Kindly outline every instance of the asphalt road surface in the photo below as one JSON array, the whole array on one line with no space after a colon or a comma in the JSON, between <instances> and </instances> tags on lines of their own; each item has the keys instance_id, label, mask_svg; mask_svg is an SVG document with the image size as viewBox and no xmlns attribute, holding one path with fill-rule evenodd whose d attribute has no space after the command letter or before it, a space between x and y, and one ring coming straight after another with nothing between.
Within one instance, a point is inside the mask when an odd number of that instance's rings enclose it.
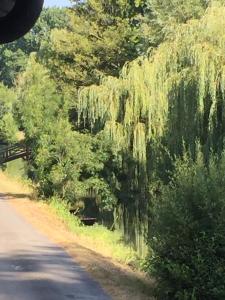
<instances>
[{"instance_id":1,"label":"asphalt road surface","mask_svg":"<svg viewBox=\"0 0 225 300\"><path fill-rule=\"evenodd\" d=\"M106 295L100 286L93 280L89 276L82 268L73 261L65 251L56 245L50 242L46 237L39 233L27 222L4 200L0 197L0 300L69 300L73 299L80 300L110 300L110 297Z\"/></svg>"}]
</instances>

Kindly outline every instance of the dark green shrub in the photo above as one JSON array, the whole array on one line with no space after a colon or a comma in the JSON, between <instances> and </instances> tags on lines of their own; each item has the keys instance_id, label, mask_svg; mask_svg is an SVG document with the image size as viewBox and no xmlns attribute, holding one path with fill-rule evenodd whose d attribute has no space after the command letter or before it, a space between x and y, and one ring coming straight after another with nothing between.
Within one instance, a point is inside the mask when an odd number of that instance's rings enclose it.
<instances>
[{"instance_id":1,"label":"dark green shrub","mask_svg":"<svg viewBox=\"0 0 225 300\"><path fill-rule=\"evenodd\" d=\"M207 169L200 158L196 163L187 159L176 162L175 172L169 185L163 187L161 194L153 202L152 223L150 228L149 241L149 245L152 249L147 262L149 273L154 274L157 280L157 298L165 300L171 299L188 300L225 300L225 155L219 160L213 159L212 158Z\"/></svg>"}]
</instances>

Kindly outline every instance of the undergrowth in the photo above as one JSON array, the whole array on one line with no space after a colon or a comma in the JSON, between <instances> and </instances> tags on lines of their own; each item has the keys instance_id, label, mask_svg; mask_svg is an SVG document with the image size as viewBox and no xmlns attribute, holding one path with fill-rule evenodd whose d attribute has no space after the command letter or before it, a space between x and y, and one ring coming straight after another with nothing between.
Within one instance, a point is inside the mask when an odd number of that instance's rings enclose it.
<instances>
[{"instance_id":1,"label":"undergrowth","mask_svg":"<svg viewBox=\"0 0 225 300\"><path fill-rule=\"evenodd\" d=\"M84 238L93 246L103 250L104 253L108 253L114 260L130 265L136 268L140 268L140 260L137 254L134 249L124 243L121 232L116 231L112 231L103 226L104 225L95 224L92 226L84 226L76 216L72 215L69 211L68 204L57 198L52 198L49 204L51 208L64 223L67 226L68 230L74 233L79 237Z\"/></svg>"}]
</instances>

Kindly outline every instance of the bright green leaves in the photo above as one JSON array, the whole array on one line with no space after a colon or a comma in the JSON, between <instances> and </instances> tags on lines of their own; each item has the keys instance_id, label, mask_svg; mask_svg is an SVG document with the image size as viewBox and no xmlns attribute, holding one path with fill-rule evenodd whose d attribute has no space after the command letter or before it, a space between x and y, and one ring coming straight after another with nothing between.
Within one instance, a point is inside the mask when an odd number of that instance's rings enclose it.
<instances>
[{"instance_id":1,"label":"bright green leaves","mask_svg":"<svg viewBox=\"0 0 225 300\"><path fill-rule=\"evenodd\" d=\"M224 19L225 11L224 7L212 7L200 21L195 21L178 27L170 41L164 43L148 57L142 57L124 66L119 79L108 77L103 80L101 86L93 86L82 89L79 94L79 104L78 109L82 118L94 128L95 123L105 123L105 132L114 132L120 125L123 129L111 138L117 140L124 139L128 151L132 151L134 158L143 161L148 144L152 139L165 138L176 154L181 154L183 141L189 147L195 145L197 138L204 142L212 134L225 134L217 131L217 124L225 121L217 119L219 106L224 100L224 45L225 26ZM208 147L216 146L209 143Z\"/></svg>"},{"instance_id":2,"label":"bright green leaves","mask_svg":"<svg viewBox=\"0 0 225 300\"><path fill-rule=\"evenodd\" d=\"M46 130L50 126L56 121L56 117L60 112L60 105L62 102L62 96L59 96L56 89L55 83L49 78L48 71L42 66L35 61L35 56L33 55L28 62L28 64L25 72L21 74L18 80L17 88L18 92L18 106L20 114L20 120L22 125L25 129L25 133L28 138L36 138Z\"/></svg>"},{"instance_id":3,"label":"bright green leaves","mask_svg":"<svg viewBox=\"0 0 225 300\"><path fill-rule=\"evenodd\" d=\"M18 127L16 121L15 121L13 113L16 97L15 93L6 87L1 84L0 87L0 141L7 142L15 142L16 140L16 136L18 129Z\"/></svg>"},{"instance_id":4,"label":"bright green leaves","mask_svg":"<svg viewBox=\"0 0 225 300\"><path fill-rule=\"evenodd\" d=\"M68 116L66 95L58 94L55 83L49 76L48 72L43 66L36 62L34 54L30 58L25 72L20 75L17 86L17 97L18 119L25 133L26 140L30 147L32 152L32 158L30 169L33 175L34 179L38 184L39 191L42 196L49 197L54 195L63 199L75 205L77 201L88 196L90 192L99 198L99 206L103 209L111 209L115 202L115 198L112 193L109 185L103 177L102 173L105 167L105 163L109 158L111 154L110 149L110 144L106 142L99 137L94 137L88 134L83 134L73 131L72 127L68 120Z\"/></svg>"}]
</instances>

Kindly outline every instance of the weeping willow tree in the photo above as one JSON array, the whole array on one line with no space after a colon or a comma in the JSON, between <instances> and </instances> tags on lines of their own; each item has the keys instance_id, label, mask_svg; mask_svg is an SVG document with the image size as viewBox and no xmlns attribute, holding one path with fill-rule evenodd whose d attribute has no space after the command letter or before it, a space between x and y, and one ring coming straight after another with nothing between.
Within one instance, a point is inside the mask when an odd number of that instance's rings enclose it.
<instances>
[{"instance_id":1,"label":"weeping willow tree","mask_svg":"<svg viewBox=\"0 0 225 300\"><path fill-rule=\"evenodd\" d=\"M142 211L147 211L147 192L153 176L158 170L163 160L167 158L183 154L184 150L189 152L195 158L200 147L204 153L206 160L210 151L220 151L224 148L225 126L225 5L214 1L200 20L192 20L177 27L172 37L147 55L139 58L132 62L125 65L119 78L108 77L103 79L99 86L92 86L84 88L79 91L78 113L80 121L93 130L101 130L115 142L118 157L122 157L123 168L133 175L127 176L131 193L138 189L139 193L133 196L133 203L135 214L132 214L131 221L135 223L135 231L143 232L143 223L146 218ZM131 157L135 165L134 169L127 161L127 156ZM122 215L127 219L128 210ZM166 166L164 162L163 169L164 174ZM136 245L140 242L136 237Z\"/></svg>"}]
</instances>

